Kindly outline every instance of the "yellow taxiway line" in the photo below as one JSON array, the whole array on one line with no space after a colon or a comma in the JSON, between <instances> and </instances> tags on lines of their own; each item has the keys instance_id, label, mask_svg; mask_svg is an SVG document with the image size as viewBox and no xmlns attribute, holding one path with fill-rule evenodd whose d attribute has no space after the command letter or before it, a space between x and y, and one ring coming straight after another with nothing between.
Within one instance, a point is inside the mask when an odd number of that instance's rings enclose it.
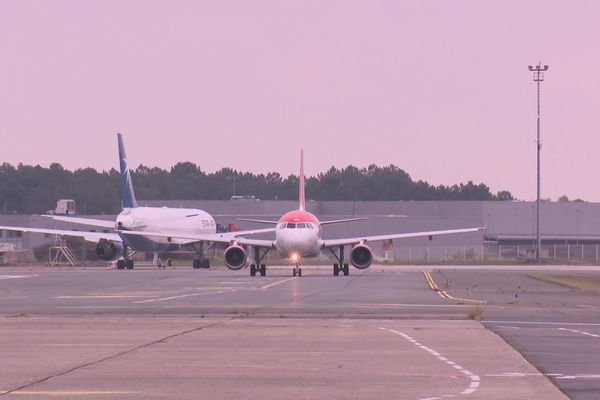
<instances>
[{"instance_id":1,"label":"yellow taxiway line","mask_svg":"<svg viewBox=\"0 0 600 400\"><path fill-rule=\"evenodd\" d=\"M423 273L427 282L431 289L437 293L441 297L447 299L462 301L466 301L480 303L487 303L484 301L477 300L471 299L467 299L454 297L449 294L445 291L439 288L428 271L424 271Z\"/></svg>"}]
</instances>

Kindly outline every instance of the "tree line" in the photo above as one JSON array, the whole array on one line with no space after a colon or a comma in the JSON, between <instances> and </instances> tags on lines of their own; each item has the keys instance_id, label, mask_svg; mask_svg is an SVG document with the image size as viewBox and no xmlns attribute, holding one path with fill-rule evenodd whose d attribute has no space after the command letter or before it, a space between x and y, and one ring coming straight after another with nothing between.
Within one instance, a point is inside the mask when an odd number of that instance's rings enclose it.
<instances>
[{"instance_id":1,"label":"tree line","mask_svg":"<svg viewBox=\"0 0 600 400\"><path fill-rule=\"evenodd\" d=\"M56 162L47 167L20 164L16 166L6 163L0 166L0 212L7 214L28 213L44 213L54 208L58 199L71 198L76 201L78 213L93 214L115 214L121 210L119 171L113 169L99 172L92 168L84 168L68 171ZM141 165L131 172L137 198L151 200L226 200L232 196L235 187L235 195L252 195L261 200L297 200L299 176L293 175L283 177L278 173L256 174L224 168L212 173L203 172L200 167L190 162L179 162L169 170ZM435 186L421 180L415 182L405 171L394 165L382 167L371 165L364 169L351 166L340 169L332 167L328 171L306 179L307 199L320 200L382 201L413 200L513 200L512 194L506 190L493 194L485 184L469 182L447 186L443 185Z\"/></svg>"}]
</instances>

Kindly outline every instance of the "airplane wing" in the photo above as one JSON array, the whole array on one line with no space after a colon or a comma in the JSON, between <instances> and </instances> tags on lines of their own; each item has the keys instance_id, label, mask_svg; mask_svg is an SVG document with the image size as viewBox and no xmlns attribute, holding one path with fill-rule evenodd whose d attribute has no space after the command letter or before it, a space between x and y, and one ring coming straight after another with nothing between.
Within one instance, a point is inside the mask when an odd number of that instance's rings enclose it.
<instances>
[{"instance_id":1,"label":"airplane wing","mask_svg":"<svg viewBox=\"0 0 600 400\"><path fill-rule=\"evenodd\" d=\"M69 222L106 228L115 229L115 222L112 220L104 220L88 218L74 217L63 216L47 215L41 215L44 217L51 218L55 220Z\"/></svg>"},{"instance_id":2,"label":"airplane wing","mask_svg":"<svg viewBox=\"0 0 600 400\"><path fill-rule=\"evenodd\" d=\"M478 227L476 228L471 228L448 230L433 231L417 232L381 235L338 239L326 240L323 241L323 246L324 248L358 244L362 242L369 242L396 239L401 239L421 237L429 237L443 235L464 233L479 232L485 231L486 227Z\"/></svg>"},{"instance_id":3,"label":"airplane wing","mask_svg":"<svg viewBox=\"0 0 600 400\"><path fill-rule=\"evenodd\" d=\"M28 227L6 226L0 226L0 229L24 232L40 233L67 236L80 237L87 241L93 242L97 242L103 239L114 241L122 241L119 235L115 233L89 232L84 231L66 230L58 229L36 228Z\"/></svg>"},{"instance_id":4,"label":"airplane wing","mask_svg":"<svg viewBox=\"0 0 600 400\"><path fill-rule=\"evenodd\" d=\"M125 237L129 235L168 238L176 239L179 244L189 244L201 241L220 243L229 243L236 242L247 245L254 245L246 242L245 241L250 239L243 238L239 238L240 236L274 232L276 228L266 228L264 229L248 230L232 232L197 234L183 234L180 232L163 232L137 231L119 230L118 232ZM271 246L272 240L254 240L262 244L267 243L269 248Z\"/></svg>"},{"instance_id":5,"label":"airplane wing","mask_svg":"<svg viewBox=\"0 0 600 400\"><path fill-rule=\"evenodd\" d=\"M255 219L237 218L237 220L242 221L258 223L265 224L271 224L275 225L279 222L275 221L265 220Z\"/></svg>"}]
</instances>

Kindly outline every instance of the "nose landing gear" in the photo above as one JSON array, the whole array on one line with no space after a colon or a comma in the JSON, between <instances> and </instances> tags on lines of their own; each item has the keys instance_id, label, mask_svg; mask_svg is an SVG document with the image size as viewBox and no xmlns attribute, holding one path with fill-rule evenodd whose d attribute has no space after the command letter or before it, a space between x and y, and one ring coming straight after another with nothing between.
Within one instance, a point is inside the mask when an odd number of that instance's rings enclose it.
<instances>
[{"instance_id":1,"label":"nose landing gear","mask_svg":"<svg viewBox=\"0 0 600 400\"><path fill-rule=\"evenodd\" d=\"M293 274L294 278L296 276L301 277L302 275L302 270L297 264L293 269Z\"/></svg>"}]
</instances>

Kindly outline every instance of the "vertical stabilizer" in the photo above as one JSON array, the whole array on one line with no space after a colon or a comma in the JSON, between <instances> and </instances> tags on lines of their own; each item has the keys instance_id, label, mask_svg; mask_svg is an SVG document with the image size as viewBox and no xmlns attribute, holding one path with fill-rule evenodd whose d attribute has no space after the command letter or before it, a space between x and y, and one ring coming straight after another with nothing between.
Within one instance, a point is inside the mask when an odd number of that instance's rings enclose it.
<instances>
[{"instance_id":1,"label":"vertical stabilizer","mask_svg":"<svg viewBox=\"0 0 600 400\"><path fill-rule=\"evenodd\" d=\"M299 210L305 211L305 186L304 167L304 163L303 150L301 150L300 161L300 166L299 187Z\"/></svg>"},{"instance_id":2,"label":"vertical stabilizer","mask_svg":"<svg viewBox=\"0 0 600 400\"><path fill-rule=\"evenodd\" d=\"M122 204L123 208L133 208L137 207L137 203L133 187L130 171L127 164L127 159L124 145L122 135L118 132L118 140L119 160L120 164L121 186Z\"/></svg>"}]
</instances>

